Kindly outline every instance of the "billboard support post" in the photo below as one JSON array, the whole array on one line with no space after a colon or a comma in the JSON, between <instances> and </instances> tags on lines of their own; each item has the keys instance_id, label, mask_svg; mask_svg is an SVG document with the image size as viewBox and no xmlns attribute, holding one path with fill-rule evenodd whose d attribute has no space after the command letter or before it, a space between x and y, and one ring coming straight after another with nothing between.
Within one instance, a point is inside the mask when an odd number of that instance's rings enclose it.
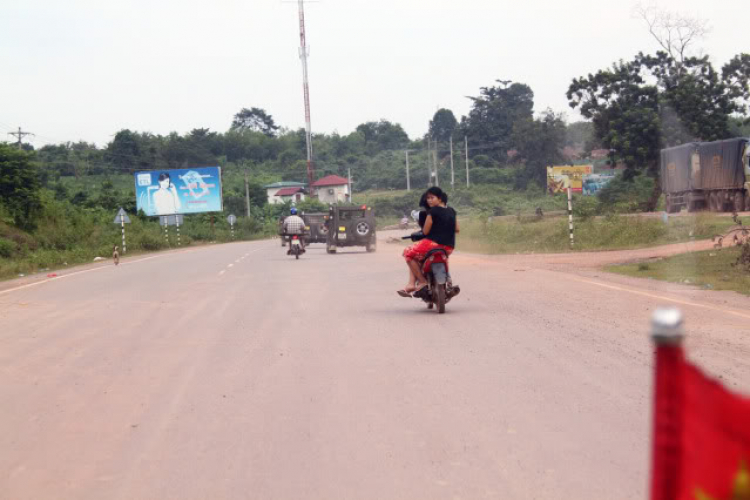
<instances>
[{"instance_id":1,"label":"billboard support post","mask_svg":"<svg viewBox=\"0 0 750 500\"><path fill-rule=\"evenodd\" d=\"M166 223L164 224L165 234L165 240L168 247L169 245L169 240L168 227L168 223Z\"/></svg>"},{"instance_id":2,"label":"billboard support post","mask_svg":"<svg viewBox=\"0 0 750 500\"><path fill-rule=\"evenodd\" d=\"M176 216L176 222L177 240L177 244L179 248L181 245L180 226L180 217L178 216Z\"/></svg>"}]
</instances>

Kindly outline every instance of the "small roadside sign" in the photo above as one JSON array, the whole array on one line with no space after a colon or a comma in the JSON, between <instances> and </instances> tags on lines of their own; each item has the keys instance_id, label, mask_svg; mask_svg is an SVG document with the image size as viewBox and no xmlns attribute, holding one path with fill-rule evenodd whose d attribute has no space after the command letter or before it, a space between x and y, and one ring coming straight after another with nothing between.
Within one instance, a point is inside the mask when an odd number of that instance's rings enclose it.
<instances>
[{"instance_id":1,"label":"small roadside sign","mask_svg":"<svg viewBox=\"0 0 750 500\"><path fill-rule=\"evenodd\" d=\"M131 222L127 214L124 210L123 208L120 208L113 222L115 224L123 224L123 223L127 224L131 223Z\"/></svg>"},{"instance_id":2,"label":"small roadside sign","mask_svg":"<svg viewBox=\"0 0 750 500\"><path fill-rule=\"evenodd\" d=\"M183 225L184 217L182 214L175 214L177 215L160 216L160 226L178 226Z\"/></svg>"},{"instance_id":3,"label":"small roadside sign","mask_svg":"<svg viewBox=\"0 0 750 500\"><path fill-rule=\"evenodd\" d=\"M230 225L234 225L236 222L237 218L234 214L230 214L227 218L227 220Z\"/></svg>"},{"instance_id":4,"label":"small roadside sign","mask_svg":"<svg viewBox=\"0 0 750 500\"><path fill-rule=\"evenodd\" d=\"M131 222L127 214L122 207L121 207L112 223L121 225L122 237L122 254L124 255L126 252L127 246L126 248L125 228L125 224L129 224Z\"/></svg>"}]
</instances>

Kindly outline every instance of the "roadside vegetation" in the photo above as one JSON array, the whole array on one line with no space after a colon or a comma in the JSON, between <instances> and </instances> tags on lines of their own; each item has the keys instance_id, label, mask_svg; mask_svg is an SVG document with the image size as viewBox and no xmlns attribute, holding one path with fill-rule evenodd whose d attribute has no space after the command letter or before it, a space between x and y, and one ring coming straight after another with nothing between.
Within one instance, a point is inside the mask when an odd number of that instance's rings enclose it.
<instances>
[{"instance_id":1,"label":"roadside vegetation","mask_svg":"<svg viewBox=\"0 0 750 500\"><path fill-rule=\"evenodd\" d=\"M632 249L711 238L734 225L731 218L707 214L669 218L666 224L660 217L633 215L612 215L591 217L575 222L575 249L570 249L567 217L560 217L536 219L530 216L518 218L501 218L485 220L464 220L458 244L461 250L492 254L511 253L538 253Z\"/></svg>"},{"instance_id":2,"label":"roadside vegetation","mask_svg":"<svg viewBox=\"0 0 750 500\"><path fill-rule=\"evenodd\" d=\"M653 261L639 263L608 266L607 271L628 276L692 285L713 290L728 290L750 295L750 272L736 264L743 251L739 246L724 249L690 253Z\"/></svg>"},{"instance_id":3,"label":"roadside vegetation","mask_svg":"<svg viewBox=\"0 0 750 500\"><path fill-rule=\"evenodd\" d=\"M316 177L353 175L353 202L371 204L383 224L393 223L416 207L419 193L430 184L449 185L451 164L455 169L455 189L450 190L451 204L459 210L463 226L460 246L488 253L568 251L567 223L564 217L550 217L550 212L565 211L566 197L545 195L548 165L591 164L597 169L621 172L597 197L575 197L576 250L628 248L712 237L732 221L709 216L670 219L666 224L657 219L631 215L658 210L662 207L658 162L660 149L692 140L712 140L749 135L750 54L738 54L717 69L709 56L689 57L693 36L675 38L668 32L650 29L662 49L653 55L641 53L571 82L566 95L569 104L587 120L568 124L563 114L549 109L535 111L534 92L528 84L500 79L478 89L465 116L457 118L450 109L439 109L432 117L424 116L429 131L421 137L409 137L400 124L384 119L362 123L349 133L314 134ZM100 146L83 141L44 145L36 150L31 144L0 144L0 278L107 257L121 238L113 217L121 206L134 222L127 226L128 253L152 251L175 246L165 239L157 221L136 213L133 173L140 171L218 165L222 170L224 212L186 217L182 230L183 244L229 241L228 214L237 215L237 239L261 238L275 233L278 218L290 205L268 205L264 185L279 181L307 181L305 131L282 128L265 109L250 106L228 118L225 132L199 128L186 133L161 135L124 129L116 132L108 144ZM299 208L318 211L327 207L315 202L304 202ZM405 193L407 160L413 192ZM465 170L470 170L471 188L465 188Z\"/></svg>"}]
</instances>

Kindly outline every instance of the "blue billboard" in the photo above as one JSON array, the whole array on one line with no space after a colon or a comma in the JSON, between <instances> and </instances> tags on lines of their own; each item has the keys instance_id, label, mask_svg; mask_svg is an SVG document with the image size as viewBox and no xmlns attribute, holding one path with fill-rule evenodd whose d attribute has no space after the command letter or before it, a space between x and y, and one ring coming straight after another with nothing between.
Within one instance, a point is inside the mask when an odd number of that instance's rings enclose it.
<instances>
[{"instance_id":1,"label":"blue billboard","mask_svg":"<svg viewBox=\"0 0 750 500\"><path fill-rule=\"evenodd\" d=\"M221 177L221 167L202 167L200 168L163 170L135 172L135 188L137 208L149 216L156 216L178 214L186 214L223 211Z\"/></svg>"}]
</instances>

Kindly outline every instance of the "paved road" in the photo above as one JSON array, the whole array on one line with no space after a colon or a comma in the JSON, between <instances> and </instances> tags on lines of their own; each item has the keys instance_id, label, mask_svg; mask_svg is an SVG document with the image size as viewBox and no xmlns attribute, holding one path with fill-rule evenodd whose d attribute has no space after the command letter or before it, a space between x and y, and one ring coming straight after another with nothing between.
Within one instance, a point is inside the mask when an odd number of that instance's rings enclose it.
<instances>
[{"instance_id":1,"label":"paved road","mask_svg":"<svg viewBox=\"0 0 750 500\"><path fill-rule=\"evenodd\" d=\"M310 499L645 498L648 472L651 348L647 335L648 321L655 305L679 304L686 313L691 356L733 386L750 390L749 300L738 296L606 275L592 268L586 255L565 258L453 256L453 274L464 290L442 317L393 292L405 282L405 268L398 258L399 247L382 242L377 255L355 250L328 257L318 245L296 262L285 256L276 242L255 242L193 249L89 268L42 283L6 283L0 291L0 499Z\"/></svg>"}]
</instances>

